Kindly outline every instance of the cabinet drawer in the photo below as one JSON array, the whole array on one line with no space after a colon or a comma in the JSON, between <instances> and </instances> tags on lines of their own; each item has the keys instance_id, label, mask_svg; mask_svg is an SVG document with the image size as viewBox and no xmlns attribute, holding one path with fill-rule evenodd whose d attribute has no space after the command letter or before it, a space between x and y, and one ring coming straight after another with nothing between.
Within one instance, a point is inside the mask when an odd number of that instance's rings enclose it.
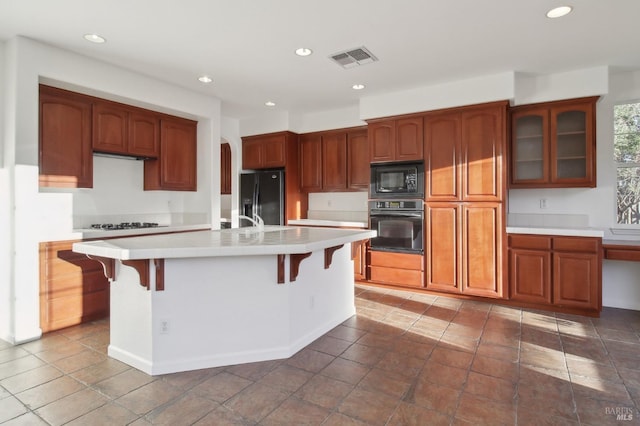
<instances>
[{"instance_id":1,"label":"cabinet drawer","mask_svg":"<svg viewBox=\"0 0 640 426\"><path fill-rule=\"evenodd\" d=\"M509 248L520 249L547 250L551 250L551 238L547 236L531 235L525 235L513 234L509 236Z\"/></svg>"},{"instance_id":2,"label":"cabinet drawer","mask_svg":"<svg viewBox=\"0 0 640 426\"><path fill-rule=\"evenodd\" d=\"M418 254L393 253L389 252L374 251L370 251L370 265L375 266L422 271L423 269L423 256Z\"/></svg>"},{"instance_id":3,"label":"cabinet drawer","mask_svg":"<svg viewBox=\"0 0 640 426\"><path fill-rule=\"evenodd\" d=\"M371 266L370 269L370 280L375 282L388 284L418 287L423 287L424 283L422 271L405 269Z\"/></svg>"},{"instance_id":4,"label":"cabinet drawer","mask_svg":"<svg viewBox=\"0 0 640 426\"><path fill-rule=\"evenodd\" d=\"M576 237L553 237L553 249L558 251L582 252L587 253L597 253L600 245L600 239L596 238Z\"/></svg>"}]
</instances>

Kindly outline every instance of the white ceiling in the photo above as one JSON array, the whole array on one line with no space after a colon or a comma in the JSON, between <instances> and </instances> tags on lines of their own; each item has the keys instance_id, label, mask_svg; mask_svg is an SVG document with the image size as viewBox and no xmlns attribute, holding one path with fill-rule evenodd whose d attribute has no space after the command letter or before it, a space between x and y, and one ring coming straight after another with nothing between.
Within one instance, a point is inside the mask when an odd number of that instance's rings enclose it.
<instances>
[{"instance_id":1,"label":"white ceiling","mask_svg":"<svg viewBox=\"0 0 640 426\"><path fill-rule=\"evenodd\" d=\"M606 65L615 70L640 70L640 0L568 0L575 10L569 16L553 20L544 17L548 9L563 4L564 0L103 0L0 0L0 41L20 35L122 66L194 90L215 96L223 100L223 116L242 118L265 113L265 101L277 102L275 109L299 113L329 110L357 105L359 98L472 77L511 71L545 74ZM379 58L379 62L344 70L328 58L331 54L364 45ZM82 35L95 32L106 38L108 43L98 45L85 41ZM312 48L313 55L303 58L293 54L298 47ZM196 79L201 74L211 75L214 82L206 86ZM355 83L366 84L366 90L355 91L350 87Z\"/></svg>"}]
</instances>

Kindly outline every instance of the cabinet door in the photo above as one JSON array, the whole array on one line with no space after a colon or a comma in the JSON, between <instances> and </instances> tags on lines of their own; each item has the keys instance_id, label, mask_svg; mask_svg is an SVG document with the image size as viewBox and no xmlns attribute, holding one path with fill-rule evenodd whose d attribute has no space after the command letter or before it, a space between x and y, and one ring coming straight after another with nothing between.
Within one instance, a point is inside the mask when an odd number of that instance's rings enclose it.
<instances>
[{"instance_id":1,"label":"cabinet door","mask_svg":"<svg viewBox=\"0 0 640 426\"><path fill-rule=\"evenodd\" d=\"M276 168L285 167L286 161L286 145L285 136L281 135L273 135L275 136L266 137L263 141L264 160L263 165L264 168Z\"/></svg>"},{"instance_id":2,"label":"cabinet door","mask_svg":"<svg viewBox=\"0 0 640 426\"><path fill-rule=\"evenodd\" d=\"M453 203L434 203L427 204L425 213L426 231L425 264L425 287L430 290L453 292L460 293L459 277L461 272L460 267L461 254L460 245L460 205Z\"/></svg>"},{"instance_id":3,"label":"cabinet door","mask_svg":"<svg viewBox=\"0 0 640 426\"><path fill-rule=\"evenodd\" d=\"M399 161L418 160L422 160L424 147L423 138L423 117L414 118L400 119L396 121L395 156L395 160Z\"/></svg>"},{"instance_id":4,"label":"cabinet door","mask_svg":"<svg viewBox=\"0 0 640 426\"><path fill-rule=\"evenodd\" d=\"M352 255L354 263L354 276L356 280L366 280L366 242L362 241L352 243Z\"/></svg>"},{"instance_id":5,"label":"cabinet door","mask_svg":"<svg viewBox=\"0 0 640 426\"><path fill-rule=\"evenodd\" d=\"M511 146L511 183L514 187L520 184L543 184L549 180L549 128L548 111L545 107L514 112L511 116L512 127Z\"/></svg>"},{"instance_id":6,"label":"cabinet door","mask_svg":"<svg viewBox=\"0 0 640 426\"><path fill-rule=\"evenodd\" d=\"M146 160L144 171L145 175L144 190L174 190L197 191L197 123L185 120L162 118L160 125L160 157L156 160Z\"/></svg>"},{"instance_id":7,"label":"cabinet door","mask_svg":"<svg viewBox=\"0 0 640 426\"><path fill-rule=\"evenodd\" d=\"M346 133L342 132L338 133L330 133L322 135L322 186L325 191L338 190L345 190L347 187L347 142Z\"/></svg>"},{"instance_id":8,"label":"cabinet door","mask_svg":"<svg viewBox=\"0 0 640 426\"><path fill-rule=\"evenodd\" d=\"M463 112L462 117L462 170L463 200L468 201L502 201L505 192L502 159L505 152L505 123L506 107L492 107L475 111Z\"/></svg>"},{"instance_id":9,"label":"cabinet door","mask_svg":"<svg viewBox=\"0 0 640 426\"><path fill-rule=\"evenodd\" d=\"M386 122L372 123L368 125L368 136L369 144L370 162L376 162L393 161L395 158L395 121L384 121Z\"/></svg>"},{"instance_id":10,"label":"cabinet door","mask_svg":"<svg viewBox=\"0 0 640 426\"><path fill-rule=\"evenodd\" d=\"M551 253L548 251L543 251L516 249L510 250L510 281L511 299L526 302L551 304Z\"/></svg>"},{"instance_id":11,"label":"cabinet door","mask_svg":"<svg viewBox=\"0 0 640 426\"><path fill-rule=\"evenodd\" d=\"M307 135L302 135L299 140L301 190L307 192L317 192L322 190L322 138L320 134L309 134Z\"/></svg>"},{"instance_id":12,"label":"cabinet door","mask_svg":"<svg viewBox=\"0 0 640 426\"><path fill-rule=\"evenodd\" d=\"M134 110L129 113L129 134L127 151L130 154L148 158L157 158L159 154L159 148L160 130L159 119L157 115L143 112L139 110Z\"/></svg>"},{"instance_id":13,"label":"cabinet door","mask_svg":"<svg viewBox=\"0 0 640 426\"><path fill-rule=\"evenodd\" d=\"M555 305L568 307L583 308L600 310L600 270L599 266L600 260L597 254L554 252L553 257L553 301Z\"/></svg>"},{"instance_id":14,"label":"cabinet door","mask_svg":"<svg viewBox=\"0 0 640 426\"><path fill-rule=\"evenodd\" d=\"M366 130L348 132L347 137L347 158L348 162L347 167L347 187L350 189L363 190L368 190L370 179L370 166L368 154L368 139Z\"/></svg>"},{"instance_id":15,"label":"cabinet door","mask_svg":"<svg viewBox=\"0 0 640 426\"><path fill-rule=\"evenodd\" d=\"M93 149L100 152L124 154L127 154L128 128L128 111L119 105L107 102L98 102L93 105Z\"/></svg>"},{"instance_id":16,"label":"cabinet door","mask_svg":"<svg viewBox=\"0 0 640 426\"><path fill-rule=\"evenodd\" d=\"M459 164L461 145L460 113L428 117L425 119L424 136L426 153L425 160L425 184L427 201L456 201L461 199L459 173Z\"/></svg>"},{"instance_id":17,"label":"cabinet door","mask_svg":"<svg viewBox=\"0 0 640 426\"><path fill-rule=\"evenodd\" d=\"M462 210L463 219L462 234L462 261L463 267L462 290L464 294L487 297L503 297L502 281L503 271L503 252L502 204L496 203L477 203L463 205Z\"/></svg>"},{"instance_id":18,"label":"cabinet door","mask_svg":"<svg viewBox=\"0 0 640 426\"><path fill-rule=\"evenodd\" d=\"M91 122L92 105L90 99L67 91L40 85L40 102L39 165L39 186L92 188L93 168Z\"/></svg>"},{"instance_id":19,"label":"cabinet door","mask_svg":"<svg viewBox=\"0 0 640 426\"><path fill-rule=\"evenodd\" d=\"M243 169L251 170L264 168L263 167L264 160L263 143L261 140L251 140L247 141L242 141L242 165Z\"/></svg>"},{"instance_id":20,"label":"cabinet door","mask_svg":"<svg viewBox=\"0 0 640 426\"><path fill-rule=\"evenodd\" d=\"M229 143L222 143L221 146L220 161L221 183L220 182L221 190L221 194L231 194L231 151Z\"/></svg>"},{"instance_id":21,"label":"cabinet door","mask_svg":"<svg viewBox=\"0 0 640 426\"><path fill-rule=\"evenodd\" d=\"M595 146L593 130L594 102L584 102L574 105L564 105L551 108L550 112L551 150L551 183L565 183L574 186L595 186L594 165Z\"/></svg>"}]
</instances>

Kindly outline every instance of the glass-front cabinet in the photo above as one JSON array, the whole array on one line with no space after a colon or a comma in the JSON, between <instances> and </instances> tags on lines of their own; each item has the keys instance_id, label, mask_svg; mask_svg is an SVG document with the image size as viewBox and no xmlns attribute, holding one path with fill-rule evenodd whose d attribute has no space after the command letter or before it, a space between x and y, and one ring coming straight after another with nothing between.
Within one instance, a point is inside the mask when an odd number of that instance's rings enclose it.
<instances>
[{"instance_id":1,"label":"glass-front cabinet","mask_svg":"<svg viewBox=\"0 0 640 426\"><path fill-rule=\"evenodd\" d=\"M512 127L510 188L556 187L596 187L595 142L595 103L598 97L593 97L523 106L512 108L511 113Z\"/></svg>"}]
</instances>

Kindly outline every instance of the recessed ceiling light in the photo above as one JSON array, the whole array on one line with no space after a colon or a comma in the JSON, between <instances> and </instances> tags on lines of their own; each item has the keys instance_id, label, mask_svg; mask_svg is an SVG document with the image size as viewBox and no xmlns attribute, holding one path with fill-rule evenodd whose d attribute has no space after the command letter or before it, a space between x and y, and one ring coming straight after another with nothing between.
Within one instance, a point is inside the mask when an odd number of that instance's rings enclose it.
<instances>
[{"instance_id":1,"label":"recessed ceiling light","mask_svg":"<svg viewBox=\"0 0 640 426\"><path fill-rule=\"evenodd\" d=\"M361 90L365 88L365 85L361 84L355 84L351 87L355 90Z\"/></svg>"},{"instance_id":2,"label":"recessed ceiling light","mask_svg":"<svg viewBox=\"0 0 640 426\"><path fill-rule=\"evenodd\" d=\"M276 104L275 103L271 101L267 101L266 103L265 101L265 105L269 107L274 107Z\"/></svg>"},{"instance_id":3,"label":"recessed ceiling light","mask_svg":"<svg viewBox=\"0 0 640 426\"><path fill-rule=\"evenodd\" d=\"M570 6L562 6L554 8L548 11L546 15L549 18L557 18L562 17L568 14L572 11L572 7Z\"/></svg>"},{"instance_id":4,"label":"recessed ceiling light","mask_svg":"<svg viewBox=\"0 0 640 426\"><path fill-rule=\"evenodd\" d=\"M106 41L106 39L101 36L97 34L86 34L82 37L84 37L84 39L91 42L100 44L101 43L105 43Z\"/></svg>"},{"instance_id":5,"label":"recessed ceiling light","mask_svg":"<svg viewBox=\"0 0 640 426\"><path fill-rule=\"evenodd\" d=\"M307 48L299 48L295 50L295 54L299 56L308 56L312 54L313 53L311 49Z\"/></svg>"},{"instance_id":6,"label":"recessed ceiling light","mask_svg":"<svg viewBox=\"0 0 640 426\"><path fill-rule=\"evenodd\" d=\"M198 80L203 83L211 83L213 81L209 76L205 75L198 77Z\"/></svg>"}]
</instances>

